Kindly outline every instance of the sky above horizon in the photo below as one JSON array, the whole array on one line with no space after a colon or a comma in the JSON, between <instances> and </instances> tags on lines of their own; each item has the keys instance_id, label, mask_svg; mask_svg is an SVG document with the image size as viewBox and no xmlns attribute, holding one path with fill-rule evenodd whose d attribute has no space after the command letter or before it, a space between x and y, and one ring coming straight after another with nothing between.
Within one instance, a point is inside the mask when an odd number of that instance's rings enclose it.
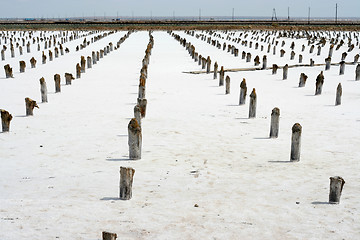
<instances>
[{"instance_id":1,"label":"sky above horizon","mask_svg":"<svg viewBox=\"0 0 360 240\"><path fill-rule=\"evenodd\" d=\"M220 1L214 0L199 0L195 1L185 0L178 1L162 0L139 0L135 1L113 0L9 0L1 0L3 10L0 18L51 18L90 17L96 16L101 17L117 16L122 17L137 17L141 16L146 17L170 17L191 16L198 17L200 12L202 17L211 16L227 16L231 17L234 8L234 17L271 17L274 7L278 17L287 17L289 6L290 17L307 17L309 6L311 10L309 15L314 18L323 17L335 17L335 5L338 4L338 18L344 18L353 17L360 18L360 0L305 0L301 1L291 0L224 0Z\"/></svg>"}]
</instances>

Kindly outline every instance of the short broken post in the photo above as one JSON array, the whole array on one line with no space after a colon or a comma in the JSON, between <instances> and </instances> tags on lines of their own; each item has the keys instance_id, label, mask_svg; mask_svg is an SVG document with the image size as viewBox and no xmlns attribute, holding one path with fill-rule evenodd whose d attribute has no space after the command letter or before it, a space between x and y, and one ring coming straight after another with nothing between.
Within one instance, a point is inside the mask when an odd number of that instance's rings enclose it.
<instances>
[{"instance_id":1,"label":"short broken post","mask_svg":"<svg viewBox=\"0 0 360 240\"><path fill-rule=\"evenodd\" d=\"M230 77L228 76L226 76L225 82L226 86L225 84L226 91L225 89L225 94L230 94Z\"/></svg>"},{"instance_id":2,"label":"short broken post","mask_svg":"<svg viewBox=\"0 0 360 240\"><path fill-rule=\"evenodd\" d=\"M240 85L240 96L239 105L241 105L245 104L247 91L246 81L244 77Z\"/></svg>"},{"instance_id":3,"label":"short broken post","mask_svg":"<svg viewBox=\"0 0 360 240\"><path fill-rule=\"evenodd\" d=\"M278 137L279 127L279 120L280 112L279 108L275 107L272 111L271 116L270 136L270 138L276 138Z\"/></svg>"},{"instance_id":4,"label":"short broken post","mask_svg":"<svg viewBox=\"0 0 360 240\"><path fill-rule=\"evenodd\" d=\"M77 63L76 68L76 77L77 79L81 78L81 74L82 70L81 72L81 67L79 63Z\"/></svg>"},{"instance_id":5,"label":"short broken post","mask_svg":"<svg viewBox=\"0 0 360 240\"><path fill-rule=\"evenodd\" d=\"M283 68L283 80L286 80L288 75L288 64L286 64Z\"/></svg>"},{"instance_id":6,"label":"short broken post","mask_svg":"<svg viewBox=\"0 0 360 240\"><path fill-rule=\"evenodd\" d=\"M216 63L215 61L214 68L214 74L213 79L217 79L218 65L217 61Z\"/></svg>"},{"instance_id":7,"label":"short broken post","mask_svg":"<svg viewBox=\"0 0 360 240\"><path fill-rule=\"evenodd\" d=\"M299 83L299 87L304 87L306 83L306 81L308 77L306 74L302 73L301 72Z\"/></svg>"},{"instance_id":8,"label":"short broken post","mask_svg":"<svg viewBox=\"0 0 360 240\"><path fill-rule=\"evenodd\" d=\"M55 86L55 91L56 93L61 92L61 87L60 83L61 81L60 76L59 74L55 74L54 76Z\"/></svg>"},{"instance_id":9,"label":"short broken post","mask_svg":"<svg viewBox=\"0 0 360 240\"><path fill-rule=\"evenodd\" d=\"M225 74L223 66L222 65L220 71L219 76L220 74L219 81L219 86L223 86L224 84L224 74Z\"/></svg>"},{"instance_id":10,"label":"short broken post","mask_svg":"<svg viewBox=\"0 0 360 240\"><path fill-rule=\"evenodd\" d=\"M33 56L30 60L31 66L31 68L36 68L36 62L37 62L35 58Z\"/></svg>"},{"instance_id":11,"label":"short broken post","mask_svg":"<svg viewBox=\"0 0 360 240\"><path fill-rule=\"evenodd\" d=\"M135 118L132 118L129 123L128 126L128 136L129 154L129 158L133 160L140 159L141 159L141 150L142 140L141 127Z\"/></svg>"},{"instance_id":12,"label":"short broken post","mask_svg":"<svg viewBox=\"0 0 360 240\"><path fill-rule=\"evenodd\" d=\"M272 70L272 74L274 75L278 73L277 72L278 68L279 68L277 64L273 64Z\"/></svg>"},{"instance_id":13,"label":"short broken post","mask_svg":"<svg viewBox=\"0 0 360 240\"><path fill-rule=\"evenodd\" d=\"M102 232L102 240L116 240L117 236L117 235L116 233L104 232L106 231Z\"/></svg>"},{"instance_id":14,"label":"short broken post","mask_svg":"<svg viewBox=\"0 0 360 240\"><path fill-rule=\"evenodd\" d=\"M40 87L41 95L42 103L44 103L48 102L47 97L47 88L46 83L44 78L42 77L40 80L41 89Z\"/></svg>"},{"instance_id":15,"label":"short broken post","mask_svg":"<svg viewBox=\"0 0 360 240\"><path fill-rule=\"evenodd\" d=\"M73 79L74 80L75 79L72 75L71 73L65 73L65 77L66 85L71 85Z\"/></svg>"},{"instance_id":16,"label":"short broken post","mask_svg":"<svg viewBox=\"0 0 360 240\"><path fill-rule=\"evenodd\" d=\"M33 100L27 97L26 99L25 97L26 109L26 116L32 116L33 114L33 110L35 107L39 108L36 102L36 101Z\"/></svg>"},{"instance_id":17,"label":"short broken post","mask_svg":"<svg viewBox=\"0 0 360 240\"><path fill-rule=\"evenodd\" d=\"M299 123L295 123L292 128L292 135L291 146L291 150L290 161L300 161L300 157L301 139L302 127Z\"/></svg>"},{"instance_id":18,"label":"short broken post","mask_svg":"<svg viewBox=\"0 0 360 240\"><path fill-rule=\"evenodd\" d=\"M20 73L26 72L25 71L26 65L25 61L21 61L19 62L20 68Z\"/></svg>"},{"instance_id":19,"label":"short broken post","mask_svg":"<svg viewBox=\"0 0 360 240\"><path fill-rule=\"evenodd\" d=\"M132 197L132 188L133 178L135 171L133 168L120 167L120 191L119 198L122 200L130 200Z\"/></svg>"},{"instance_id":20,"label":"short broken post","mask_svg":"<svg viewBox=\"0 0 360 240\"><path fill-rule=\"evenodd\" d=\"M87 58L87 68L92 68L92 59L89 55Z\"/></svg>"},{"instance_id":21,"label":"short broken post","mask_svg":"<svg viewBox=\"0 0 360 240\"><path fill-rule=\"evenodd\" d=\"M340 199L344 184L345 184L345 182L343 178L339 176L333 176L335 177L330 177L330 186L329 199L329 203L332 204L338 204L340 203Z\"/></svg>"},{"instance_id":22,"label":"short broken post","mask_svg":"<svg viewBox=\"0 0 360 240\"><path fill-rule=\"evenodd\" d=\"M315 95L320 95L322 92L322 88L324 81L323 71L321 71L321 73L317 76L316 81L316 88Z\"/></svg>"},{"instance_id":23,"label":"short broken post","mask_svg":"<svg viewBox=\"0 0 360 240\"><path fill-rule=\"evenodd\" d=\"M12 115L7 111L3 109L0 110L1 111L2 127L2 132L8 132L10 129L10 123L12 119Z\"/></svg>"},{"instance_id":24,"label":"short broken post","mask_svg":"<svg viewBox=\"0 0 360 240\"><path fill-rule=\"evenodd\" d=\"M86 65L85 57L83 56L81 56L81 62L80 60L81 66L81 73L85 73L85 63Z\"/></svg>"},{"instance_id":25,"label":"short broken post","mask_svg":"<svg viewBox=\"0 0 360 240\"><path fill-rule=\"evenodd\" d=\"M329 70L331 66L331 57L329 57L325 59L326 67L325 65L325 70Z\"/></svg>"},{"instance_id":26,"label":"short broken post","mask_svg":"<svg viewBox=\"0 0 360 240\"><path fill-rule=\"evenodd\" d=\"M336 96L335 106L341 105L342 90L342 86L340 82L337 87Z\"/></svg>"},{"instance_id":27,"label":"short broken post","mask_svg":"<svg viewBox=\"0 0 360 240\"><path fill-rule=\"evenodd\" d=\"M249 113L249 118L255 118L256 116L256 109L257 101L257 97L256 92L254 87L250 95Z\"/></svg>"}]
</instances>

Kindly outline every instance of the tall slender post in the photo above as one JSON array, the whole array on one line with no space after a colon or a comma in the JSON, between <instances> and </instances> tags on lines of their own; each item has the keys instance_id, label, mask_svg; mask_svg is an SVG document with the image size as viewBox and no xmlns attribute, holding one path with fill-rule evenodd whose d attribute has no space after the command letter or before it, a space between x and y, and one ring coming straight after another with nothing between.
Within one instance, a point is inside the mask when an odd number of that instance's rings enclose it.
<instances>
[{"instance_id":1,"label":"tall slender post","mask_svg":"<svg viewBox=\"0 0 360 240\"><path fill-rule=\"evenodd\" d=\"M119 198L122 200L130 200L132 197L132 188L133 178L135 171L133 168L120 167L120 191Z\"/></svg>"},{"instance_id":2,"label":"tall slender post","mask_svg":"<svg viewBox=\"0 0 360 240\"><path fill-rule=\"evenodd\" d=\"M341 105L342 90L342 86L340 82L337 87L336 95L336 99L335 104L336 106Z\"/></svg>"},{"instance_id":3,"label":"tall slender post","mask_svg":"<svg viewBox=\"0 0 360 240\"><path fill-rule=\"evenodd\" d=\"M271 121L270 134L270 138L276 138L278 137L279 127L279 122L280 112L279 108L275 107L272 111L271 116Z\"/></svg>"},{"instance_id":4,"label":"tall slender post","mask_svg":"<svg viewBox=\"0 0 360 240\"><path fill-rule=\"evenodd\" d=\"M230 77L228 76L226 76L225 83L226 81L226 85L225 88L226 86L225 94L230 94Z\"/></svg>"},{"instance_id":5,"label":"tall slender post","mask_svg":"<svg viewBox=\"0 0 360 240\"><path fill-rule=\"evenodd\" d=\"M55 74L54 76L55 86L55 91L56 93L61 92L61 88L60 81L61 83L60 79L60 75L59 74Z\"/></svg>"},{"instance_id":6,"label":"tall slender post","mask_svg":"<svg viewBox=\"0 0 360 240\"><path fill-rule=\"evenodd\" d=\"M241 105L245 104L246 98L247 89L246 82L245 78L243 78L243 80L240 85L240 96L239 105Z\"/></svg>"},{"instance_id":7,"label":"tall slender post","mask_svg":"<svg viewBox=\"0 0 360 240\"><path fill-rule=\"evenodd\" d=\"M292 128L292 133L291 150L290 161L300 161L300 155L301 139L302 127L299 123L295 123Z\"/></svg>"},{"instance_id":8,"label":"tall slender post","mask_svg":"<svg viewBox=\"0 0 360 240\"><path fill-rule=\"evenodd\" d=\"M40 87L41 95L42 103L44 103L48 102L47 97L47 88L46 83L44 78L42 77L40 80L41 89Z\"/></svg>"},{"instance_id":9,"label":"tall slender post","mask_svg":"<svg viewBox=\"0 0 360 240\"><path fill-rule=\"evenodd\" d=\"M141 151L142 139L141 128L139 124L135 118L132 118L128 125L128 136L129 154L129 158L132 159L136 160L137 159L141 159Z\"/></svg>"},{"instance_id":10,"label":"tall slender post","mask_svg":"<svg viewBox=\"0 0 360 240\"><path fill-rule=\"evenodd\" d=\"M256 92L254 87L250 96L249 113L249 118L255 118L256 116L256 109L257 101L257 97Z\"/></svg>"}]
</instances>

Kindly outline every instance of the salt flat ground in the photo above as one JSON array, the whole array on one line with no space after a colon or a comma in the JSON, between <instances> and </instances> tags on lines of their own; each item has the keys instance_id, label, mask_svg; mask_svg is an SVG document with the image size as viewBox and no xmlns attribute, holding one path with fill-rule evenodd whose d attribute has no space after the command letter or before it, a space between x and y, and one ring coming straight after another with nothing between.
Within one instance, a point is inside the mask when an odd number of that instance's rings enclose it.
<instances>
[{"instance_id":1,"label":"salt flat ground","mask_svg":"<svg viewBox=\"0 0 360 240\"><path fill-rule=\"evenodd\" d=\"M3 71L0 76L0 108L7 109L13 116L10 133L0 133L0 239L100 239L102 231L116 232L120 239L357 239L360 235L360 186L360 150L360 82L354 81L355 65L346 65L345 75L339 76L339 66L333 66L326 73L322 96L314 96L316 77L324 67L290 68L288 80L282 80L282 70L272 76L271 70L225 73L231 77L231 94L225 96L225 89L209 74L190 75L182 72L202 69L191 58L185 49L166 32L153 32L154 42L146 84L147 114L142 123L143 147L142 160L132 161L128 160L127 127L136 103L141 63L149 39L148 32L134 32L119 48L103 58L70 86L62 85L62 92L54 94L53 74L60 73L64 85L64 72L72 72L75 76L75 66L81 55L86 56L111 42L116 43L126 32L117 32L75 53L75 46L81 43L82 39L67 43L70 53L44 65L38 59L38 67L34 69L27 68L25 73L18 73L18 62L21 56L1 62L1 70L7 62L14 67L14 79L6 79ZM204 56L208 55L224 67L248 67L252 65L182 32L175 32L191 41ZM119 166L134 167L133 199L126 201L119 200ZM258 98L256 119L248 119L248 97L245 105L239 106L239 85L243 78L247 80L248 94L255 88ZM301 160L295 163L289 163L291 128L297 121L303 126ZM25 117L24 97L29 97L41 102L39 80L42 76L47 81L49 102L34 110L34 117ZM329 177L338 175L346 179L340 205L328 205ZM274 107L280 108L281 114L279 139L269 139L270 115ZM340 81L343 87L342 105L334 107L336 86ZM310 76L305 88L297 88L301 71ZM239 46L240 52L244 50L258 54L254 49ZM278 55L268 60L282 65ZM310 58L307 47L304 63ZM327 48L323 48L323 60L327 54Z\"/></svg>"}]
</instances>

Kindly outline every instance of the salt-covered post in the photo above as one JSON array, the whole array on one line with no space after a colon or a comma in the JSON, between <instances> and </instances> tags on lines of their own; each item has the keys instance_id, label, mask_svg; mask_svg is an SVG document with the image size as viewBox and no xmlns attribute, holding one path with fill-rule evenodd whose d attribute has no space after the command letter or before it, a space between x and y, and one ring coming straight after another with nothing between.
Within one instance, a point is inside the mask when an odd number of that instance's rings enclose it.
<instances>
[{"instance_id":1,"label":"salt-covered post","mask_svg":"<svg viewBox=\"0 0 360 240\"><path fill-rule=\"evenodd\" d=\"M80 60L81 66L81 73L85 73L85 67L86 63L85 58L84 56L81 56L81 62Z\"/></svg>"},{"instance_id":2,"label":"salt-covered post","mask_svg":"<svg viewBox=\"0 0 360 240\"><path fill-rule=\"evenodd\" d=\"M21 46L19 46L19 54L22 55L23 55L23 50Z\"/></svg>"},{"instance_id":3,"label":"salt-covered post","mask_svg":"<svg viewBox=\"0 0 360 240\"><path fill-rule=\"evenodd\" d=\"M4 67L6 78L13 78L13 74L12 69L9 64L6 64Z\"/></svg>"},{"instance_id":4,"label":"salt-covered post","mask_svg":"<svg viewBox=\"0 0 360 240\"><path fill-rule=\"evenodd\" d=\"M311 57L310 62L310 67L313 67L314 65L314 61Z\"/></svg>"},{"instance_id":5,"label":"salt-covered post","mask_svg":"<svg viewBox=\"0 0 360 240\"><path fill-rule=\"evenodd\" d=\"M341 61L340 64L340 68L339 75L343 75L345 70L345 61Z\"/></svg>"},{"instance_id":6,"label":"salt-covered post","mask_svg":"<svg viewBox=\"0 0 360 240\"><path fill-rule=\"evenodd\" d=\"M250 62L251 60L251 53L247 53L246 56L246 62Z\"/></svg>"},{"instance_id":7,"label":"salt-covered post","mask_svg":"<svg viewBox=\"0 0 360 240\"><path fill-rule=\"evenodd\" d=\"M257 101L257 97L256 92L254 87L250 95L249 113L249 118L255 118L256 116L256 109Z\"/></svg>"},{"instance_id":8,"label":"salt-covered post","mask_svg":"<svg viewBox=\"0 0 360 240\"><path fill-rule=\"evenodd\" d=\"M280 57L283 57L285 53L285 52L282 48L280 51Z\"/></svg>"},{"instance_id":9,"label":"salt-covered post","mask_svg":"<svg viewBox=\"0 0 360 240\"><path fill-rule=\"evenodd\" d=\"M336 99L335 103L336 107L337 105L341 105L342 90L342 86L340 82L337 87L336 95Z\"/></svg>"},{"instance_id":10,"label":"salt-covered post","mask_svg":"<svg viewBox=\"0 0 360 240\"><path fill-rule=\"evenodd\" d=\"M329 52L328 57L332 57L334 45L332 43L329 48Z\"/></svg>"},{"instance_id":11,"label":"salt-covered post","mask_svg":"<svg viewBox=\"0 0 360 240\"><path fill-rule=\"evenodd\" d=\"M33 110L35 107L39 108L36 102L36 101L33 100L27 97L26 99L25 97L26 109L26 116L32 116L33 114Z\"/></svg>"},{"instance_id":12,"label":"salt-covered post","mask_svg":"<svg viewBox=\"0 0 360 240\"><path fill-rule=\"evenodd\" d=\"M3 48L1 51L1 58L3 62L5 59L5 51Z\"/></svg>"},{"instance_id":13,"label":"salt-covered post","mask_svg":"<svg viewBox=\"0 0 360 240\"><path fill-rule=\"evenodd\" d=\"M146 82L144 77L141 76L140 78L139 85L138 94L138 98L142 99L145 98L145 82Z\"/></svg>"},{"instance_id":14,"label":"salt-covered post","mask_svg":"<svg viewBox=\"0 0 360 240\"><path fill-rule=\"evenodd\" d=\"M239 105L241 105L245 104L247 91L246 81L244 77L240 85L240 94Z\"/></svg>"},{"instance_id":15,"label":"salt-covered post","mask_svg":"<svg viewBox=\"0 0 360 240\"><path fill-rule=\"evenodd\" d=\"M273 64L272 70L272 74L274 75L278 73L277 72L278 68L279 68L277 64Z\"/></svg>"},{"instance_id":16,"label":"salt-covered post","mask_svg":"<svg viewBox=\"0 0 360 240\"><path fill-rule=\"evenodd\" d=\"M279 120L280 112L279 108L275 107L272 111L271 116L270 136L270 138L276 138L278 137L279 127Z\"/></svg>"},{"instance_id":17,"label":"salt-covered post","mask_svg":"<svg viewBox=\"0 0 360 240\"><path fill-rule=\"evenodd\" d=\"M265 54L263 57L263 61L262 70L265 70L267 66L267 57Z\"/></svg>"},{"instance_id":18,"label":"salt-covered post","mask_svg":"<svg viewBox=\"0 0 360 240\"><path fill-rule=\"evenodd\" d=\"M20 73L26 72L25 71L26 65L25 61L19 61L20 69Z\"/></svg>"},{"instance_id":19,"label":"salt-covered post","mask_svg":"<svg viewBox=\"0 0 360 240\"><path fill-rule=\"evenodd\" d=\"M226 91L225 89L225 94L230 94L230 77L228 76L226 76L225 82L226 86L225 84Z\"/></svg>"},{"instance_id":20,"label":"salt-covered post","mask_svg":"<svg viewBox=\"0 0 360 240\"><path fill-rule=\"evenodd\" d=\"M213 79L217 79L218 65L217 61L216 63L215 61L214 68L214 74Z\"/></svg>"},{"instance_id":21,"label":"salt-covered post","mask_svg":"<svg viewBox=\"0 0 360 240\"><path fill-rule=\"evenodd\" d=\"M11 58L14 58L15 56L14 48L12 45L10 49L11 53Z\"/></svg>"},{"instance_id":22,"label":"salt-covered post","mask_svg":"<svg viewBox=\"0 0 360 240\"><path fill-rule=\"evenodd\" d=\"M199 55L198 58L198 65L200 66L202 62L202 55Z\"/></svg>"},{"instance_id":23,"label":"salt-covered post","mask_svg":"<svg viewBox=\"0 0 360 240\"><path fill-rule=\"evenodd\" d=\"M28 42L26 46L27 46L27 53L30 53L30 42Z\"/></svg>"},{"instance_id":24,"label":"salt-covered post","mask_svg":"<svg viewBox=\"0 0 360 240\"><path fill-rule=\"evenodd\" d=\"M30 60L31 66L31 68L36 68L36 62L37 62L33 56Z\"/></svg>"},{"instance_id":25,"label":"salt-covered post","mask_svg":"<svg viewBox=\"0 0 360 240\"><path fill-rule=\"evenodd\" d=\"M299 83L299 87L304 87L306 83L306 81L308 77L306 74L302 73L300 75Z\"/></svg>"},{"instance_id":26,"label":"salt-covered post","mask_svg":"<svg viewBox=\"0 0 360 240\"><path fill-rule=\"evenodd\" d=\"M92 59L89 55L87 58L87 68L92 68Z\"/></svg>"},{"instance_id":27,"label":"salt-covered post","mask_svg":"<svg viewBox=\"0 0 360 240\"><path fill-rule=\"evenodd\" d=\"M338 204L340 203L340 199L344 184L345 184L345 182L343 178L339 176L333 176L335 177L330 177L330 186L329 199L329 203L332 204Z\"/></svg>"},{"instance_id":28,"label":"salt-covered post","mask_svg":"<svg viewBox=\"0 0 360 240\"><path fill-rule=\"evenodd\" d=\"M102 232L102 240L116 240L117 236L117 235L116 233L104 232L106 231Z\"/></svg>"},{"instance_id":29,"label":"salt-covered post","mask_svg":"<svg viewBox=\"0 0 360 240\"><path fill-rule=\"evenodd\" d=\"M139 105L141 113L141 117L144 118L145 118L146 114L147 100L148 99L142 98L144 99L138 98L137 99L137 104Z\"/></svg>"},{"instance_id":30,"label":"salt-covered post","mask_svg":"<svg viewBox=\"0 0 360 240\"><path fill-rule=\"evenodd\" d=\"M42 103L44 103L48 102L47 97L47 88L46 83L44 78L43 77L40 79L40 83L41 89L40 87L41 95Z\"/></svg>"},{"instance_id":31,"label":"salt-covered post","mask_svg":"<svg viewBox=\"0 0 360 240\"><path fill-rule=\"evenodd\" d=\"M49 50L49 61L53 61L53 54L51 50Z\"/></svg>"},{"instance_id":32,"label":"salt-covered post","mask_svg":"<svg viewBox=\"0 0 360 240\"><path fill-rule=\"evenodd\" d=\"M357 53L354 57L353 65L354 63L354 65L358 62L360 55L358 54Z\"/></svg>"},{"instance_id":33,"label":"salt-covered post","mask_svg":"<svg viewBox=\"0 0 360 240\"><path fill-rule=\"evenodd\" d=\"M45 54L44 55L44 50L42 53L42 64L46 64L46 58L47 58Z\"/></svg>"},{"instance_id":34,"label":"salt-covered post","mask_svg":"<svg viewBox=\"0 0 360 240\"><path fill-rule=\"evenodd\" d=\"M210 72L211 64L211 60L209 56L208 56L206 60L207 68L206 72L207 72L208 75Z\"/></svg>"},{"instance_id":35,"label":"salt-covered post","mask_svg":"<svg viewBox=\"0 0 360 240\"><path fill-rule=\"evenodd\" d=\"M133 168L130 168L120 167L120 191L119 198L122 200L130 200L132 197L132 188L133 178L135 171Z\"/></svg>"},{"instance_id":36,"label":"salt-covered post","mask_svg":"<svg viewBox=\"0 0 360 240\"><path fill-rule=\"evenodd\" d=\"M291 51L290 60L294 60L295 54L295 52L293 51Z\"/></svg>"},{"instance_id":37,"label":"salt-covered post","mask_svg":"<svg viewBox=\"0 0 360 240\"><path fill-rule=\"evenodd\" d=\"M286 80L288 75L288 64L286 64L283 68L283 80Z\"/></svg>"},{"instance_id":38,"label":"salt-covered post","mask_svg":"<svg viewBox=\"0 0 360 240\"><path fill-rule=\"evenodd\" d=\"M225 74L223 66L221 66L220 72L219 76L220 74L219 81L219 86L223 86L224 84L224 74Z\"/></svg>"},{"instance_id":39,"label":"salt-covered post","mask_svg":"<svg viewBox=\"0 0 360 240\"><path fill-rule=\"evenodd\" d=\"M12 115L7 111L3 109L0 110L1 111L2 127L2 132L8 132L10 129L10 123L12 119Z\"/></svg>"},{"instance_id":40,"label":"salt-covered post","mask_svg":"<svg viewBox=\"0 0 360 240\"><path fill-rule=\"evenodd\" d=\"M295 123L292 128L292 135L291 146L291 150L290 161L300 161L300 157L301 139L302 127L299 123Z\"/></svg>"},{"instance_id":41,"label":"salt-covered post","mask_svg":"<svg viewBox=\"0 0 360 240\"><path fill-rule=\"evenodd\" d=\"M299 58L299 63L302 63L303 61L303 57L300 53Z\"/></svg>"},{"instance_id":42,"label":"salt-covered post","mask_svg":"<svg viewBox=\"0 0 360 240\"><path fill-rule=\"evenodd\" d=\"M317 56L320 56L321 54L321 46L319 45L318 47Z\"/></svg>"},{"instance_id":43,"label":"salt-covered post","mask_svg":"<svg viewBox=\"0 0 360 240\"><path fill-rule=\"evenodd\" d=\"M322 88L324 81L323 71L321 71L321 73L317 76L316 81L316 88L315 95L320 95L322 92Z\"/></svg>"},{"instance_id":44,"label":"salt-covered post","mask_svg":"<svg viewBox=\"0 0 360 240\"><path fill-rule=\"evenodd\" d=\"M60 76L59 74L55 74L54 76L55 86L55 91L56 93L61 92L61 87L60 83L61 81Z\"/></svg>"},{"instance_id":45,"label":"salt-covered post","mask_svg":"<svg viewBox=\"0 0 360 240\"><path fill-rule=\"evenodd\" d=\"M325 70L329 70L331 66L331 57L329 57L325 59L326 67L325 65Z\"/></svg>"},{"instance_id":46,"label":"salt-covered post","mask_svg":"<svg viewBox=\"0 0 360 240\"><path fill-rule=\"evenodd\" d=\"M254 58L254 66L256 66L260 65L260 59L258 55Z\"/></svg>"},{"instance_id":47,"label":"salt-covered post","mask_svg":"<svg viewBox=\"0 0 360 240\"><path fill-rule=\"evenodd\" d=\"M142 139L141 128L139 124L135 118L132 118L129 123L128 126L128 136L129 154L129 158L134 160L139 159L141 159L141 151Z\"/></svg>"},{"instance_id":48,"label":"salt-covered post","mask_svg":"<svg viewBox=\"0 0 360 240\"><path fill-rule=\"evenodd\" d=\"M346 57L347 57L347 53L345 52L342 53L341 61L345 61Z\"/></svg>"},{"instance_id":49,"label":"salt-covered post","mask_svg":"<svg viewBox=\"0 0 360 240\"><path fill-rule=\"evenodd\" d=\"M140 126L141 126L141 110L139 105L136 105L134 108L134 117L137 121Z\"/></svg>"},{"instance_id":50,"label":"salt-covered post","mask_svg":"<svg viewBox=\"0 0 360 240\"><path fill-rule=\"evenodd\" d=\"M95 51L92 51L92 59L93 63L92 61L93 65L96 64L96 55Z\"/></svg>"},{"instance_id":51,"label":"salt-covered post","mask_svg":"<svg viewBox=\"0 0 360 240\"><path fill-rule=\"evenodd\" d=\"M66 85L71 85L73 79L74 80L75 79L72 75L71 73L65 73L65 77Z\"/></svg>"},{"instance_id":52,"label":"salt-covered post","mask_svg":"<svg viewBox=\"0 0 360 240\"><path fill-rule=\"evenodd\" d=\"M76 77L77 79L81 77L81 67L79 63L77 63L76 68Z\"/></svg>"},{"instance_id":53,"label":"salt-covered post","mask_svg":"<svg viewBox=\"0 0 360 240\"><path fill-rule=\"evenodd\" d=\"M358 64L355 71L355 81L359 81L360 79L360 64Z\"/></svg>"}]
</instances>

